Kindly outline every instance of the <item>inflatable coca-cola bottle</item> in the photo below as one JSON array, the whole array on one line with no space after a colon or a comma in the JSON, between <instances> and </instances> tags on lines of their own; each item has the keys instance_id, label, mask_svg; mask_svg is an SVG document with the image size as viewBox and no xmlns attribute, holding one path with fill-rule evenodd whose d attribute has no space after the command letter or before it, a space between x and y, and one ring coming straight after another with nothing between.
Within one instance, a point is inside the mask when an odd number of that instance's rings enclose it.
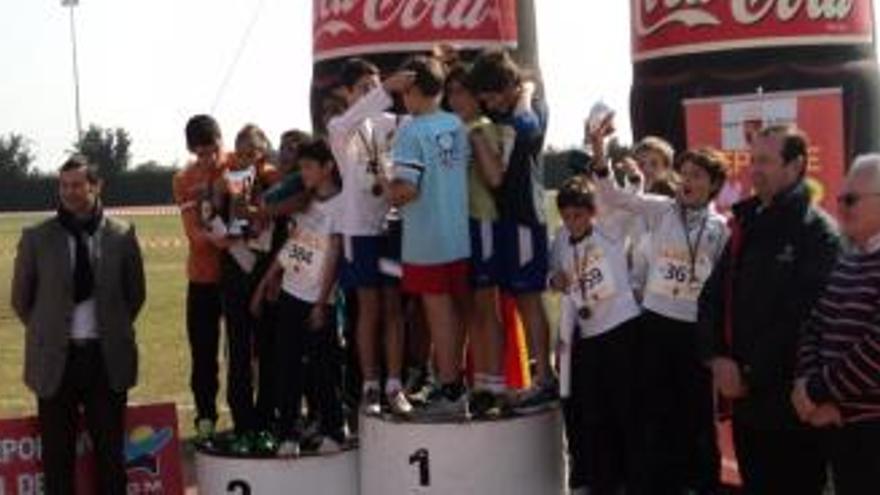
<instances>
[{"instance_id":1,"label":"inflatable coca-cola bottle","mask_svg":"<svg viewBox=\"0 0 880 495\"><path fill-rule=\"evenodd\" d=\"M415 53L428 53L436 44L447 43L460 50L463 57L467 59L481 49L503 47L510 48L519 63L533 73L538 73L538 62L534 4L534 0L452 0L429 2L417 0L313 0L313 54L314 58L311 109L315 130L324 129L326 113L334 111L334 104L330 89L334 86L341 63L348 57L357 56L365 58L376 64L385 73L394 70L408 57Z\"/></svg>"},{"instance_id":2,"label":"inflatable coca-cola bottle","mask_svg":"<svg viewBox=\"0 0 880 495\"><path fill-rule=\"evenodd\" d=\"M765 125L792 123L805 130L811 140L808 181L816 200L829 210L836 210L836 197L847 165L856 154L877 150L880 145L880 89L875 49L872 0L630 0L634 75L631 97L631 113L634 136L657 135L670 140L677 149L709 145L725 150L732 164L732 173L718 201L722 211L750 193L750 141L755 132Z\"/></svg>"}]
</instances>

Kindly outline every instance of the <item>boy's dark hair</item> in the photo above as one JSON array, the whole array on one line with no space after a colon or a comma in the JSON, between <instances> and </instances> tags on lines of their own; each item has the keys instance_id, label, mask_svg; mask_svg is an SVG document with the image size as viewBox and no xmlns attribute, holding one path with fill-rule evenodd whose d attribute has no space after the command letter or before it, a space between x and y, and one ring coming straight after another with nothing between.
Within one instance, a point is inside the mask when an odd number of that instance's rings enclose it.
<instances>
[{"instance_id":1,"label":"boy's dark hair","mask_svg":"<svg viewBox=\"0 0 880 495\"><path fill-rule=\"evenodd\" d=\"M367 76L380 75L380 70L376 65L362 58L350 58L345 61L340 69L339 80L339 84L348 88L353 88L362 77Z\"/></svg>"},{"instance_id":2,"label":"boy's dark hair","mask_svg":"<svg viewBox=\"0 0 880 495\"><path fill-rule=\"evenodd\" d=\"M313 137L308 132L297 129L293 129L284 132L280 135L279 146L283 146L285 142L291 141L298 144L296 145L310 141Z\"/></svg>"},{"instance_id":3,"label":"boy's dark hair","mask_svg":"<svg viewBox=\"0 0 880 495\"><path fill-rule=\"evenodd\" d=\"M585 208L595 212L596 208L595 193L595 188L592 182L585 176L581 175L577 175L566 180L559 189L556 200L557 208L560 210L571 207L581 208Z\"/></svg>"},{"instance_id":4,"label":"boy's dark hair","mask_svg":"<svg viewBox=\"0 0 880 495\"><path fill-rule=\"evenodd\" d=\"M446 75L443 64L437 59L424 56L417 56L408 60L402 65L401 70L406 71L412 71L415 75L413 86L419 90L425 97L434 97L442 94L444 88Z\"/></svg>"},{"instance_id":5,"label":"boy's dark hair","mask_svg":"<svg viewBox=\"0 0 880 495\"><path fill-rule=\"evenodd\" d=\"M476 60L470 72L470 81L469 86L474 91L479 93L486 92L499 92L507 90L520 84L523 79L522 71L511 57L507 51L489 51L481 54Z\"/></svg>"},{"instance_id":6,"label":"boy's dark hair","mask_svg":"<svg viewBox=\"0 0 880 495\"><path fill-rule=\"evenodd\" d=\"M197 147L214 145L222 139L222 134L218 123L212 116L204 114L192 116L188 121L185 128L185 132L187 147L190 151L194 151Z\"/></svg>"},{"instance_id":7,"label":"boy's dark hair","mask_svg":"<svg viewBox=\"0 0 880 495\"><path fill-rule=\"evenodd\" d=\"M799 158L802 158L804 167L803 172L805 175L809 159L809 141L806 134L796 126L791 124L782 124L780 125L772 125L761 129L758 135L762 137L778 136L782 138L781 158L786 165Z\"/></svg>"},{"instance_id":8,"label":"boy's dark hair","mask_svg":"<svg viewBox=\"0 0 880 495\"><path fill-rule=\"evenodd\" d=\"M329 162L334 162L334 157L330 147L327 142L327 141L321 138L316 138L305 141L299 146L297 160L310 159L314 160L323 165Z\"/></svg>"},{"instance_id":9,"label":"boy's dark hair","mask_svg":"<svg viewBox=\"0 0 880 495\"><path fill-rule=\"evenodd\" d=\"M77 154L70 157L60 166L58 171L59 175L63 173L84 168L86 172L87 181L93 185L100 183L101 179L97 167L90 163L85 156Z\"/></svg>"},{"instance_id":10,"label":"boy's dark hair","mask_svg":"<svg viewBox=\"0 0 880 495\"><path fill-rule=\"evenodd\" d=\"M457 82L467 89L471 91L470 80L470 67L462 63L456 63L448 68L445 80L445 87L448 89L450 83Z\"/></svg>"},{"instance_id":11,"label":"boy's dark hair","mask_svg":"<svg viewBox=\"0 0 880 495\"><path fill-rule=\"evenodd\" d=\"M684 163L689 162L702 169L709 175L711 184L713 187L710 199L714 199L720 191L727 179L729 164L727 157L717 149L710 147L704 147L694 150L688 150L680 154L676 161L675 169L680 172Z\"/></svg>"},{"instance_id":12,"label":"boy's dark hair","mask_svg":"<svg viewBox=\"0 0 880 495\"><path fill-rule=\"evenodd\" d=\"M271 144L266 134L261 128L254 124L246 124L238 133L235 142L237 148L241 142L248 139L257 147L267 152L271 151Z\"/></svg>"}]
</instances>

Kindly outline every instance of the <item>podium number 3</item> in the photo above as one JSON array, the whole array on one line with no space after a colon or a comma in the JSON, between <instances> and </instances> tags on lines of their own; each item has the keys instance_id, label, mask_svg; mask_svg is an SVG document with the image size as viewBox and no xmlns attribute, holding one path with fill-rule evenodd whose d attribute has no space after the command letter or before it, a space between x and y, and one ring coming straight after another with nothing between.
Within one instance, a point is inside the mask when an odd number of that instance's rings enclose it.
<instances>
[{"instance_id":1,"label":"podium number 3","mask_svg":"<svg viewBox=\"0 0 880 495\"><path fill-rule=\"evenodd\" d=\"M425 487L430 486L431 483L430 478L430 459L428 449L421 448L409 456L409 465L418 465L419 473L419 485Z\"/></svg>"},{"instance_id":2,"label":"podium number 3","mask_svg":"<svg viewBox=\"0 0 880 495\"><path fill-rule=\"evenodd\" d=\"M240 480L234 480L229 482L227 486L227 493L231 494L242 495L251 495L252 491L250 485L246 481Z\"/></svg>"}]
</instances>

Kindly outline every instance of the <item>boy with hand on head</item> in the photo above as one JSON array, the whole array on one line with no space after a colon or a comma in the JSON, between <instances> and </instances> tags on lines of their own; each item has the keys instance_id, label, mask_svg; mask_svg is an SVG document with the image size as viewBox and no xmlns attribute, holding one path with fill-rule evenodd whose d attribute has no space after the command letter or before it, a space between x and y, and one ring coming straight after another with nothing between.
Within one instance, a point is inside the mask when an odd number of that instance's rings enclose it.
<instances>
[{"instance_id":1,"label":"boy with hand on head","mask_svg":"<svg viewBox=\"0 0 880 495\"><path fill-rule=\"evenodd\" d=\"M559 358L560 362L560 390L564 400L565 423L571 468L569 482L573 494L590 493L633 493L640 480L639 470L642 430L636 410L636 355L640 310L631 289L625 246L626 236L619 222L597 222L595 189L586 177L578 176L566 181L558 193L557 204L563 224L552 245L550 286L561 294Z\"/></svg>"},{"instance_id":2,"label":"boy with hand on head","mask_svg":"<svg viewBox=\"0 0 880 495\"><path fill-rule=\"evenodd\" d=\"M209 223L214 214L211 202L214 182L221 177L227 165L227 158L224 154L220 127L214 118L208 115L196 115L188 120L185 130L187 148L195 159L173 177L173 195L179 208L184 229L189 245L187 264L188 283L186 305L186 327L190 347L191 365L190 384L196 407L196 439L201 443L209 441L214 435L217 418L216 399L219 388L218 371L221 307L220 282L220 259L222 251L228 243L224 235L212 232Z\"/></svg>"},{"instance_id":3,"label":"boy with hand on head","mask_svg":"<svg viewBox=\"0 0 880 495\"><path fill-rule=\"evenodd\" d=\"M401 70L413 73L412 84L401 91L404 103L413 118L398 131L392 154L394 166L390 190L392 204L399 206L403 220L403 290L421 296L434 349L439 387L424 411L425 418L433 419L468 416L467 396L461 375L463 336L463 300L469 291L468 280L470 249L468 221L467 172L470 154L466 128L457 116L440 110L444 81L443 66L438 60L417 56L404 64Z\"/></svg>"},{"instance_id":4,"label":"boy with hand on head","mask_svg":"<svg viewBox=\"0 0 880 495\"><path fill-rule=\"evenodd\" d=\"M402 73L381 83L377 67L362 59L349 59L341 69L339 93L345 98L348 108L341 114L331 118L327 125L330 144L339 167L342 183L341 201L344 205L337 227L343 238L343 258L341 272L341 284L345 290L356 290L357 316L356 342L363 380L362 408L367 415L378 415L382 413L380 383L379 342L384 340L387 376L384 393L392 413L401 416L412 414L412 407L405 395L401 381L404 339L400 295L396 280L381 271L380 260L391 255L387 252L391 242L384 229L391 207L386 196L388 160L387 156L391 138L397 128L398 117L385 111L394 105L389 92L398 90L409 83L410 76ZM384 339L380 338L380 324L384 321Z\"/></svg>"},{"instance_id":5,"label":"boy with hand on head","mask_svg":"<svg viewBox=\"0 0 880 495\"><path fill-rule=\"evenodd\" d=\"M337 361L341 353L336 325L335 294L341 247L340 236L335 233L335 224L341 203L337 183L335 162L328 146L322 139L301 145L298 160L304 186L310 193L310 201L305 210L291 216L288 240L280 251L257 289L255 298L261 298L269 283L280 274L282 278L282 292L279 298L279 316L275 326L276 349L275 356L280 425L282 439L278 455L298 455L301 432L297 430L304 390L310 386L315 392L314 402L308 405L318 411L322 441L318 451L323 453L338 452L346 440L341 397L341 364ZM304 357L308 360L313 368L310 374L318 383L305 384Z\"/></svg>"},{"instance_id":6,"label":"boy with hand on head","mask_svg":"<svg viewBox=\"0 0 880 495\"><path fill-rule=\"evenodd\" d=\"M536 364L537 377L532 389L523 394L515 408L517 412L528 413L545 408L557 399L557 383L550 363L549 326L542 298L546 286L547 272L548 236L544 212L543 171L540 157L547 125L547 113L545 105L536 97L528 107L520 104L529 89L519 68L506 52L487 52L478 57L470 73L470 85L495 123L514 129L514 138L498 195L499 217L499 257L503 274L502 289L514 296L529 337L529 347Z\"/></svg>"}]
</instances>

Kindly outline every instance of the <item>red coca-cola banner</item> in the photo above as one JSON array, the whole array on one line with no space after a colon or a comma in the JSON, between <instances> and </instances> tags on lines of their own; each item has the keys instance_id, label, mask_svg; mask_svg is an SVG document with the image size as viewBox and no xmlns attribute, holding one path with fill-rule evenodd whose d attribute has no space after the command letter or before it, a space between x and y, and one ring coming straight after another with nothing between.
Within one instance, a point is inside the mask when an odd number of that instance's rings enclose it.
<instances>
[{"instance_id":1,"label":"red coca-cola banner","mask_svg":"<svg viewBox=\"0 0 880 495\"><path fill-rule=\"evenodd\" d=\"M176 409L172 403L129 407L126 418L125 460L128 477L127 494L182 495L184 491L179 444ZM41 495L45 493L45 484L41 458L42 448L37 418L0 420L0 495ZM76 494L83 495L97 493L92 443L81 425L77 435L76 482Z\"/></svg>"},{"instance_id":2,"label":"red coca-cola banner","mask_svg":"<svg viewBox=\"0 0 880 495\"><path fill-rule=\"evenodd\" d=\"M633 59L637 61L653 58L701 52L747 48L839 44L869 44L873 42L873 13L871 0L631 0Z\"/></svg>"},{"instance_id":3,"label":"red coca-cola banner","mask_svg":"<svg viewBox=\"0 0 880 495\"><path fill-rule=\"evenodd\" d=\"M516 0L313 0L313 52L315 61L345 56L379 53L427 50L439 42L447 42L461 49L473 49L495 46L515 47L518 39L516 9Z\"/></svg>"},{"instance_id":4,"label":"red coca-cola banner","mask_svg":"<svg viewBox=\"0 0 880 495\"><path fill-rule=\"evenodd\" d=\"M731 165L727 183L716 201L720 210L728 211L733 204L752 194L752 185L749 171L751 162L750 147L753 136L764 126L779 124L795 124L806 133L810 141L808 161L808 183L816 201L829 211L835 212L837 208L836 200L845 174L845 162L842 91L838 88L821 89L684 100L688 148L711 146L721 149L727 156Z\"/></svg>"}]
</instances>

